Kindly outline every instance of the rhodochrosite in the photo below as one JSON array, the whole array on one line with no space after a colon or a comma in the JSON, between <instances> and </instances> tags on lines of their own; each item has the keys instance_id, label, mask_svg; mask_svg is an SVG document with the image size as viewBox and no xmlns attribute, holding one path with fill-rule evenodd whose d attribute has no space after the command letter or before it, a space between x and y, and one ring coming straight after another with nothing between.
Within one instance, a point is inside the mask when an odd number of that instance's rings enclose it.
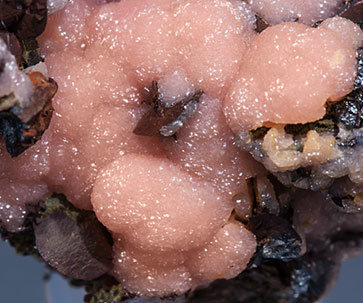
<instances>
[{"instance_id":1,"label":"rhodochrosite","mask_svg":"<svg viewBox=\"0 0 363 303\"><path fill-rule=\"evenodd\" d=\"M125 0L121 1L71 0L63 9L49 17L46 30L39 39L49 74L58 84L58 91L53 101L54 112L50 125L41 140L15 159L10 158L3 146L0 152L0 219L9 231L19 230L25 214L24 203L36 203L54 192L61 193L77 208L94 211L98 219L111 233L114 241L112 274L129 292L145 296L180 294L195 286L221 278L232 278L244 270L256 249L255 236L234 218L235 196L248 197L245 179L267 173L248 153L240 151L235 145L234 134L272 123L304 123L318 120L325 114L325 102L339 100L352 90L356 72L356 49L362 45L362 32L352 22L339 17L328 19L316 28L303 24L290 22L273 26L258 34L255 30L255 14L245 2L234 0ZM166 126L177 131L174 136L141 136L133 133L140 119L147 123L149 116L167 121L169 115L175 115L174 124ZM331 13L321 14L311 2L304 10L296 9L298 15L306 16L307 25L318 18L327 18ZM252 209L248 198L238 200L238 213L249 213ZM193 99L193 94L199 94L191 107L184 106L176 111L173 107L184 100ZM66 1L54 2L53 7L62 7ZM329 9L334 10L336 1L330 1ZM254 5L259 1L249 1Z\"/></svg>"}]
</instances>

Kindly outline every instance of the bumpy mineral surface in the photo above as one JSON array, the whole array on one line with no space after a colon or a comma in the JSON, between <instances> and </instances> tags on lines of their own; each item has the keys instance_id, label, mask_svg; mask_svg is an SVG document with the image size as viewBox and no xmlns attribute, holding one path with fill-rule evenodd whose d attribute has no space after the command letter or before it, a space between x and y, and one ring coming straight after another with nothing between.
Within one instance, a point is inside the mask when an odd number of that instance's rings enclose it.
<instances>
[{"instance_id":1,"label":"bumpy mineral surface","mask_svg":"<svg viewBox=\"0 0 363 303\"><path fill-rule=\"evenodd\" d=\"M306 24L311 25L318 21L334 16L346 0L248 0L253 10L270 24L275 25L282 22L293 21L298 21Z\"/></svg>"},{"instance_id":2,"label":"bumpy mineral surface","mask_svg":"<svg viewBox=\"0 0 363 303\"><path fill-rule=\"evenodd\" d=\"M269 1L208 0L147 1L70 0L66 1L48 1L48 16L46 31L36 40L17 36L22 45L23 57L20 71L5 42L0 41L0 132L6 141L0 146L0 222L3 235L12 240L17 233L34 230L33 239L41 256L62 273L78 279L91 280L107 272L121 283L127 296L165 297L179 295L216 280L214 289L225 288L225 294L233 293L238 303L255 297L261 290L257 285L265 284L266 296L278 302L312 302L326 290L341 259L361 251L362 241L362 163L358 156L362 148L362 97L357 50L362 47L363 33L355 23L336 15L341 9L342 1ZM222 302L223 293L212 300L208 299L211 291L200 287L187 298L183 296L169 302ZM322 165L339 162L342 158L343 163L336 174L323 171ZM270 24L276 24L256 33L256 14ZM53 193L62 193L71 204L46 201ZM37 105L33 118L24 118L28 104ZM108 295L120 296L119 286L109 289ZM78 262L78 267L69 263L68 253ZM59 248L47 238L64 243ZM106 289L98 290L98 295L106 297ZM9 32L17 34L17 27L13 24ZM107 228L108 234L97 221L95 217ZM317 235L317 225L324 230Z\"/></svg>"}]
</instances>

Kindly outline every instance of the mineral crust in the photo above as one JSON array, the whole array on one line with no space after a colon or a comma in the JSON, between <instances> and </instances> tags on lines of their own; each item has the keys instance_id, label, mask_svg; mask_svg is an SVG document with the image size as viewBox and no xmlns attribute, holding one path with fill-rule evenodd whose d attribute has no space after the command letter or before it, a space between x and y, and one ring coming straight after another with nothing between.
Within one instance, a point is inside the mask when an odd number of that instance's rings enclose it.
<instances>
[{"instance_id":1,"label":"mineral crust","mask_svg":"<svg viewBox=\"0 0 363 303\"><path fill-rule=\"evenodd\" d=\"M15 34L22 49L22 58L17 61L0 39L0 132L4 141L0 147L0 233L17 247L31 245L22 251L36 254L64 275L83 280L89 292L86 301L173 302L314 302L332 285L340 260L362 252L362 108L361 57L357 57L357 50L362 47L363 35L359 26L339 16L356 6L340 1L320 1L154 0L113 1L103 0L49 0L34 9L34 1L23 1L13 12L7 1L0 2L10 13L0 29ZM34 18L38 17L38 26L24 30Z\"/></svg>"}]
</instances>

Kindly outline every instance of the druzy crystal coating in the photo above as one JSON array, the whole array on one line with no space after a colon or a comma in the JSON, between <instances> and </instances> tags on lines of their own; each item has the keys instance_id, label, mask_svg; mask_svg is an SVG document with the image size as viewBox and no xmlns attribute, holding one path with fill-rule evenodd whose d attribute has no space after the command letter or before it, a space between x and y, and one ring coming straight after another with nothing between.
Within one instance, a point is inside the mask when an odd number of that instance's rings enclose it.
<instances>
[{"instance_id":1,"label":"druzy crystal coating","mask_svg":"<svg viewBox=\"0 0 363 303\"><path fill-rule=\"evenodd\" d=\"M353 90L357 71L356 50L362 46L362 31L352 22L337 16L312 27L312 23L336 14L340 1L319 1L330 9L324 14L313 5L299 9L297 0L293 17L272 21L260 13L271 24L298 19L305 23L287 22L268 27L257 35L254 6L237 0L119 1L73 0L68 1L49 1L49 8L66 6L48 18L47 29L38 40L49 74L58 84L58 91L53 101L54 113L48 129L39 141L14 160L2 147L0 162L0 198L2 226L9 231L21 230L27 204L35 204L55 192L63 194L76 208L94 211L98 219L108 230L113 239L113 268L110 272L130 295L155 296L181 295L200 284L206 284L214 280L234 278L249 265L259 266L266 259L274 259L304 264L314 249L308 239L315 238L307 226L299 226L304 219L298 194L311 195L309 191L287 190L282 179L271 175L248 152L274 162L275 172L298 169L301 163L315 164L339 159L339 153L334 149L335 135L318 133L314 128L298 144L292 134L286 134L284 125L314 122L326 114L326 102L337 102ZM358 203L361 192L345 180L337 180L342 191L313 196L318 201L333 199L338 210L347 212L349 203ZM261 128L267 128L262 138L267 157L257 149L251 152L248 145L256 142L250 134ZM351 215L358 221L361 215L358 210ZM320 188L302 187L317 190L328 189L325 185ZM268 232L263 226L273 226ZM157 113L152 120L146 118ZM306 158L300 159L305 150Z\"/></svg>"}]
</instances>

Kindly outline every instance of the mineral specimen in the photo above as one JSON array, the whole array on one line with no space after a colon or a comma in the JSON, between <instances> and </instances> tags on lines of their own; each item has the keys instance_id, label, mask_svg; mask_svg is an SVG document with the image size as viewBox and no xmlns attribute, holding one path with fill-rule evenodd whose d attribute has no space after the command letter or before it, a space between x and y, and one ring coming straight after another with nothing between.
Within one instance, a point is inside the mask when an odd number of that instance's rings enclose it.
<instances>
[{"instance_id":1,"label":"mineral specimen","mask_svg":"<svg viewBox=\"0 0 363 303\"><path fill-rule=\"evenodd\" d=\"M311 28L299 23L285 23L271 27L265 30L253 40L251 47L241 63L241 68L238 76L230 88L224 100L224 111L229 125L235 133L248 129L275 124L290 124L311 122L322 118L325 112L324 104L328 101L337 101L352 90L357 70L356 59L356 50L363 44L363 34L359 27L351 22L339 17L324 21L318 28ZM344 30L348 31L350 35L343 34Z\"/></svg>"},{"instance_id":2,"label":"mineral specimen","mask_svg":"<svg viewBox=\"0 0 363 303\"><path fill-rule=\"evenodd\" d=\"M46 25L47 17L47 0L0 0L0 30L5 30L9 32L13 32L18 38L25 39L34 38L40 35L44 30Z\"/></svg>"},{"instance_id":3,"label":"mineral specimen","mask_svg":"<svg viewBox=\"0 0 363 303\"><path fill-rule=\"evenodd\" d=\"M16 61L14 56L10 53L5 42L0 38L0 111L7 110L18 104L24 108L29 102L33 92L32 89L32 84L30 80L24 73L19 70L18 65Z\"/></svg>"},{"instance_id":4,"label":"mineral specimen","mask_svg":"<svg viewBox=\"0 0 363 303\"><path fill-rule=\"evenodd\" d=\"M338 1L309 1L307 5L301 5L302 1L166 0L147 1L59 0L40 3L38 21L48 23L44 33L38 23L30 36L22 29L34 14L33 1L23 2L15 11L6 1L6 15L2 29L16 34L22 48L22 59L18 63L4 46L1 75L15 74L10 80L0 84L0 90L5 88L0 128L5 144L0 145L0 221L2 234L18 248L30 244L23 251L41 256L47 263L65 275L82 280L89 292L86 301L169 302L285 302L311 302L319 298L331 285L341 259L360 252L362 248L361 131L361 65L357 64L356 52L362 45L363 35L359 26L340 16L358 5ZM62 203L50 203L52 193L62 193ZM259 4L279 3L268 13ZM27 97L17 92L32 81Z\"/></svg>"},{"instance_id":5,"label":"mineral specimen","mask_svg":"<svg viewBox=\"0 0 363 303\"><path fill-rule=\"evenodd\" d=\"M358 55L358 71L354 86L354 90L342 100L338 102L329 102L326 106L326 113L323 118L314 122L271 126L271 128L263 127L248 132L244 131L239 133L237 141L241 149L248 151L270 171L274 173L284 185L293 185L300 188L318 190L331 186L333 180L347 175L358 187L362 182L362 166L360 158L362 151L362 120L363 89L362 82L363 60L363 51L359 48Z\"/></svg>"},{"instance_id":6,"label":"mineral specimen","mask_svg":"<svg viewBox=\"0 0 363 303\"><path fill-rule=\"evenodd\" d=\"M335 15L343 4L344 0L271 0L247 0L254 11L266 20L269 24L273 25L284 22L291 21L298 21L310 25L314 24L316 21L320 21Z\"/></svg>"},{"instance_id":7,"label":"mineral specimen","mask_svg":"<svg viewBox=\"0 0 363 303\"><path fill-rule=\"evenodd\" d=\"M199 100L203 92L197 91L190 94L186 88L187 92L183 98L178 98L178 96L174 96L169 100L163 96L160 96L157 82L153 82L151 90L151 99L149 103L152 107L149 111L145 113L143 117L140 119L133 132L137 135L150 136L160 134L164 136L173 136L195 112L198 106ZM179 89L179 81L176 81ZM168 91L167 87L166 91Z\"/></svg>"}]
</instances>

